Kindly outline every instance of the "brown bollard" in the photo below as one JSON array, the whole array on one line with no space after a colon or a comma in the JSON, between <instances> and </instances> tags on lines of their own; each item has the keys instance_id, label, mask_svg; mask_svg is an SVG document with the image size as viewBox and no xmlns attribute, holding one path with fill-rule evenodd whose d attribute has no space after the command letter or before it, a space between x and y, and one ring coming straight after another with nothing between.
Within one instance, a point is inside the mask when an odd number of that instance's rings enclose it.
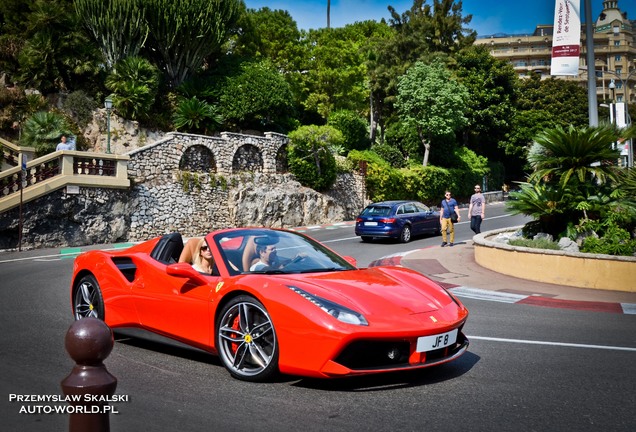
<instances>
[{"instance_id":1,"label":"brown bollard","mask_svg":"<svg viewBox=\"0 0 636 432\"><path fill-rule=\"evenodd\" d=\"M102 362L111 353L114 343L113 331L102 321L96 318L84 318L73 323L67 332L65 339L65 347L70 356L76 363L71 372L61 383L61 387L71 406L69 410L69 432L106 432L110 431L109 418L109 412L111 408L107 402L115 392L117 385L117 379L109 373Z\"/></svg>"}]
</instances>

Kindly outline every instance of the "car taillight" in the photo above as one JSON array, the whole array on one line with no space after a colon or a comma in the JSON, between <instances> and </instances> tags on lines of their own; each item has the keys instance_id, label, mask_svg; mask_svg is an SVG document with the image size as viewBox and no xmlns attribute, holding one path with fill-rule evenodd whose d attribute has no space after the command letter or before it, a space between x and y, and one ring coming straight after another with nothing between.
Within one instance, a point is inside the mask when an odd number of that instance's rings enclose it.
<instances>
[{"instance_id":1,"label":"car taillight","mask_svg":"<svg viewBox=\"0 0 636 432\"><path fill-rule=\"evenodd\" d=\"M357 218L356 219L356 223L359 223L363 221L363 219L359 217Z\"/></svg>"},{"instance_id":2,"label":"car taillight","mask_svg":"<svg viewBox=\"0 0 636 432\"><path fill-rule=\"evenodd\" d=\"M397 220L394 218L384 218L386 219L381 219L380 222L387 224L391 224L395 222Z\"/></svg>"}]
</instances>

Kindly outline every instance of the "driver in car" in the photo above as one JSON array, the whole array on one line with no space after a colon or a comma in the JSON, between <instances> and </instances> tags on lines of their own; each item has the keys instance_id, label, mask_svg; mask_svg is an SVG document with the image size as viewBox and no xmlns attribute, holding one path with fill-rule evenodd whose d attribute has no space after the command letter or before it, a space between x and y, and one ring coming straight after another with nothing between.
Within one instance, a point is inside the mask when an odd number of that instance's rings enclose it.
<instances>
[{"instance_id":1,"label":"driver in car","mask_svg":"<svg viewBox=\"0 0 636 432\"><path fill-rule=\"evenodd\" d=\"M272 245L258 244L258 241L256 247L256 252L258 256L258 260L250 267L250 271L257 271L262 270L266 268L276 268L280 266L278 259L276 250L276 246Z\"/></svg>"},{"instance_id":2,"label":"driver in car","mask_svg":"<svg viewBox=\"0 0 636 432\"><path fill-rule=\"evenodd\" d=\"M307 254L302 252L296 255L295 259L280 258L278 257L275 244L278 242L278 239L269 237L258 237L254 240L256 244L256 254L258 258L256 260L250 267L250 271L259 271L275 269L281 269L289 265L297 262L307 256Z\"/></svg>"}]
</instances>

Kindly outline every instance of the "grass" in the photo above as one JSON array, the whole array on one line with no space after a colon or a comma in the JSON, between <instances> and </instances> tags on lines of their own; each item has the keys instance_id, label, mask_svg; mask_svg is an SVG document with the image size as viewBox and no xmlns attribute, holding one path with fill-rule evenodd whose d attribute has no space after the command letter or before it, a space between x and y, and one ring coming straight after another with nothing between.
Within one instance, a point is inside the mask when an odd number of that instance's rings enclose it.
<instances>
[{"instance_id":1,"label":"grass","mask_svg":"<svg viewBox=\"0 0 636 432\"><path fill-rule=\"evenodd\" d=\"M531 239L514 239L509 241L509 244L515 246L525 247L539 249L560 250L558 243L544 239L539 239L535 240Z\"/></svg>"}]
</instances>

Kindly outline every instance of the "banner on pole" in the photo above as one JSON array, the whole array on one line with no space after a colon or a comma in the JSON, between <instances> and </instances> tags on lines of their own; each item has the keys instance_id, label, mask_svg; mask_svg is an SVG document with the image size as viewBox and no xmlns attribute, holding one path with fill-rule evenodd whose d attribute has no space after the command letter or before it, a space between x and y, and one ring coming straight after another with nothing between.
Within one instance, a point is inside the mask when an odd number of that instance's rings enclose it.
<instances>
[{"instance_id":1,"label":"banner on pole","mask_svg":"<svg viewBox=\"0 0 636 432\"><path fill-rule=\"evenodd\" d=\"M551 65L551 75L563 75L574 76L578 75L580 51L581 35L580 0L556 0L555 5L555 11Z\"/></svg>"}]
</instances>

